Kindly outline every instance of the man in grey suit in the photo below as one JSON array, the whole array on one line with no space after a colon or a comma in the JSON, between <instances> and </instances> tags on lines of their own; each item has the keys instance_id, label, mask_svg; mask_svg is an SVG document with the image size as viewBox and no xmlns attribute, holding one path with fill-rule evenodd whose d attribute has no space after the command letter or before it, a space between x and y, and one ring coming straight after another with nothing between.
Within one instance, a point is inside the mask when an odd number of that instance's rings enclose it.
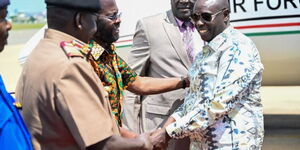
<instances>
[{"instance_id":1,"label":"man in grey suit","mask_svg":"<svg viewBox=\"0 0 300 150\"><path fill-rule=\"evenodd\" d=\"M166 11L166 12L139 20L136 26L136 31L133 40L133 48L129 55L128 64L141 76L146 76L159 78L176 77L182 77L187 76L188 71L196 54L201 50L204 44L199 35L190 21L190 17L194 4L196 0L171 0L171 10ZM124 124L130 129L138 133L151 131L163 125L170 114L178 107L182 104L186 90L184 89L175 90L175 91L154 95L140 96L127 92L125 99L125 115ZM169 149L188 149L188 139L181 141L172 141L169 145ZM186 39L186 34L188 30L191 37L191 39Z\"/></svg>"}]
</instances>

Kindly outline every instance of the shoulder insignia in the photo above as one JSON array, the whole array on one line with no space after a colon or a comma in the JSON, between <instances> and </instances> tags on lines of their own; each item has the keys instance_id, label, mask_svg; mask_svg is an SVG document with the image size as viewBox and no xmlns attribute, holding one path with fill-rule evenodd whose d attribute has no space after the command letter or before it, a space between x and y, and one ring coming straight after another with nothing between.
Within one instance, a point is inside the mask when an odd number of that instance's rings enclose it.
<instances>
[{"instance_id":1,"label":"shoulder insignia","mask_svg":"<svg viewBox=\"0 0 300 150\"><path fill-rule=\"evenodd\" d=\"M61 47L65 52L68 57L80 57L84 58L85 56L81 51L81 50L83 46L84 45L74 40L69 42L65 41L62 41L60 44Z\"/></svg>"},{"instance_id":2,"label":"shoulder insignia","mask_svg":"<svg viewBox=\"0 0 300 150\"><path fill-rule=\"evenodd\" d=\"M95 42L96 41L91 40L89 44L82 47L84 48L80 49L82 50L80 51L86 55L90 54L93 58L94 60L98 60L99 58L105 50L104 48Z\"/></svg>"},{"instance_id":3,"label":"shoulder insignia","mask_svg":"<svg viewBox=\"0 0 300 150\"><path fill-rule=\"evenodd\" d=\"M22 104L19 102L14 102L13 104L18 110L22 110Z\"/></svg>"}]
</instances>

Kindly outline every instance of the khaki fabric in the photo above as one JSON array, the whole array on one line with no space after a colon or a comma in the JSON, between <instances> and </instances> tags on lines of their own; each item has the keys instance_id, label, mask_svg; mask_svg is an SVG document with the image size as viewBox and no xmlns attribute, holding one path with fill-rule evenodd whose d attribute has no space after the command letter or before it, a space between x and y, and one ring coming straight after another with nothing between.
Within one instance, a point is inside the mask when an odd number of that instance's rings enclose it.
<instances>
[{"instance_id":1,"label":"khaki fabric","mask_svg":"<svg viewBox=\"0 0 300 150\"><path fill-rule=\"evenodd\" d=\"M60 46L60 41L70 41L76 38L55 30L47 29L44 37L30 55L24 67L17 86L16 93L16 99L22 103L23 107L22 113L25 121L32 135L32 142L36 150L77 150L84 149L89 146L99 142L115 134L119 135L119 130L112 116L110 105L108 99L108 95L105 91L99 79L90 65L83 57L68 57L64 51Z\"/></svg>"}]
</instances>

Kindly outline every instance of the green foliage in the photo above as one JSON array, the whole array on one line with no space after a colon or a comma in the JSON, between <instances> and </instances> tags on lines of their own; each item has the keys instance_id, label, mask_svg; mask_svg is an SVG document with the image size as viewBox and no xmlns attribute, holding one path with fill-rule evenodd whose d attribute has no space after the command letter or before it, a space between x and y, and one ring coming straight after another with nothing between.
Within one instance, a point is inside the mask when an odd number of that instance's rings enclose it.
<instances>
[{"instance_id":1,"label":"green foliage","mask_svg":"<svg viewBox=\"0 0 300 150\"><path fill-rule=\"evenodd\" d=\"M46 24L44 23L23 23L25 24L21 23L23 24L16 24L18 23L12 25L12 30L17 30L32 29L37 29L41 28Z\"/></svg>"}]
</instances>

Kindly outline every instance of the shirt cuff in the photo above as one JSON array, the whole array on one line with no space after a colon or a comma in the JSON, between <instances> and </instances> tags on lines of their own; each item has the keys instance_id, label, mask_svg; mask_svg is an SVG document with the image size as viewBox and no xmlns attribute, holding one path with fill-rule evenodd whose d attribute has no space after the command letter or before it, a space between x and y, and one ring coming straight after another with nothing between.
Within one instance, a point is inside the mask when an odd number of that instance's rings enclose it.
<instances>
[{"instance_id":1,"label":"shirt cuff","mask_svg":"<svg viewBox=\"0 0 300 150\"><path fill-rule=\"evenodd\" d=\"M181 117L179 113L174 113L170 116L173 118L177 121L180 120Z\"/></svg>"},{"instance_id":2,"label":"shirt cuff","mask_svg":"<svg viewBox=\"0 0 300 150\"><path fill-rule=\"evenodd\" d=\"M178 129L177 122L178 121L175 122L171 124L166 127L166 131L171 138L175 138L176 139L180 137L180 134L182 130L179 128Z\"/></svg>"}]
</instances>

